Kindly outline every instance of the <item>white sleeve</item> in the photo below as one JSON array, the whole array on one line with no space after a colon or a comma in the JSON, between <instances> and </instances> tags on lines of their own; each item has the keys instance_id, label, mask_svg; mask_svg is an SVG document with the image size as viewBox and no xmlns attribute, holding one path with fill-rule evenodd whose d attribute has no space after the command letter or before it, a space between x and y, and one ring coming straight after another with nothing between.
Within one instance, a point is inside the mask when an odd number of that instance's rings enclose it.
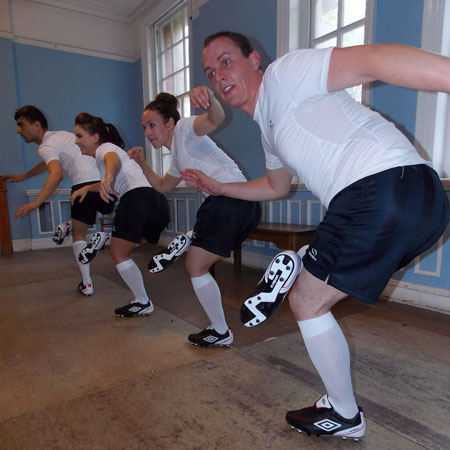
<instances>
[{"instance_id":1,"label":"white sleeve","mask_svg":"<svg viewBox=\"0 0 450 450\"><path fill-rule=\"evenodd\" d=\"M171 163L169 168L167 172L170 175L177 178L180 178L181 176L178 166L177 167L175 152L173 152L171 156Z\"/></svg>"},{"instance_id":2,"label":"white sleeve","mask_svg":"<svg viewBox=\"0 0 450 450\"><path fill-rule=\"evenodd\" d=\"M38 149L38 150L39 155L43 161L47 164L51 161L54 160L60 160L59 153L58 149L49 145L45 144L41 144Z\"/></svg>"},{"instance_id":3,"label":"white sleeve","mask_svg":"<svg viewBox=\"0 0 450 450\"><path fill-rule=\"evenodd\" d=\"M326 48L324 49L305 49L293 51L282 57L272 69L273 75L278 84L289 96L296 105L317 95L321 96L328 93L327 88L327 82L330 58L333 48Z\"/></svg>"},{"instance_id":4,"label":"white sleeve","mask_svg":"<svg viewBox=\"0 0 450 450\"><path fill-rule=\"evenodd\" d=\"M263 135L261 135L261 139L264 152L265 156L266 168L270 170L273 170L278 169L283 167L283 165L279 158L273 153L268 143L265 139Z\"/></svg>"}]
</instances>

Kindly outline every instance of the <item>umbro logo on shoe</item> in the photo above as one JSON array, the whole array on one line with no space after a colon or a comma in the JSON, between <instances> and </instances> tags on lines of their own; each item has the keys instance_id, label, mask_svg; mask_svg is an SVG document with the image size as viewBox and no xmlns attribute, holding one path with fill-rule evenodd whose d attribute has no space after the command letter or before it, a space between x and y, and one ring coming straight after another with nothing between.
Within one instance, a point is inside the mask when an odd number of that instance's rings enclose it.
<instances>
[{"instance_id":1,"label":"umbro logo on shoe","mask_svg":"<svg viewBox=\"0 0 450 450\"><path fill-rule=\"evenodd\" d=\"M321 429L325 431L333 431L337 429L342 427L342 425L336 422L326 419L327 420L322 420L314 423L314 425Z\"/></svg>"},{"instance_id":2,"label":"umbro logo on shoe","mask_svg":"<svg viewBox=\"0 0 450 450\"><path fill-rule=\"evenodd\" d=\"M204 337L203 340L209 343L213 343L218 340L218 337L213 336L209 335L211 336Z\"/></svg>"}]
</instances>

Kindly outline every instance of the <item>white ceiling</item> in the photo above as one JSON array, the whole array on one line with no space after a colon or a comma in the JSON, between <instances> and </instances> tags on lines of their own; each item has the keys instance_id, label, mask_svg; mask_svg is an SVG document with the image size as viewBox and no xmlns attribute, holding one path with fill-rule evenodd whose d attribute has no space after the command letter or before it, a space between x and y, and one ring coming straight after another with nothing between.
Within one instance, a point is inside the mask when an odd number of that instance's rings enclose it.
<instances>
[{"instance_id":1,"label":"white ceiling","mask_svg":"<svg viewBox=\"0 0 450 450\"><path fill-rule=\"evenodd\" d=\"M130 22L134 20L139 15L145 11L151 6L160 2L162 0L27 0L35 3L42 4L54 7L78 12L85 13L121 21Z\"/></svg>"}]
</instances>

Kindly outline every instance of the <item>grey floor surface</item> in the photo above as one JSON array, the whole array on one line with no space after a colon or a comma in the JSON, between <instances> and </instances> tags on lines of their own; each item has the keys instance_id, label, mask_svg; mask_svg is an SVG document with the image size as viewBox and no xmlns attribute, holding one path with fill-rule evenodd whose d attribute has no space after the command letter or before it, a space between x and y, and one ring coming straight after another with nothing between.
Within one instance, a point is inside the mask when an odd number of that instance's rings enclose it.
<instances>
[{"instance_id":1,"label":"grey floor surface","mask_svg":"<svg viewBox=\"0 0 450 450\"><path fill-rule=\"evenodd\" d=\"M217 263L216 278L222 290L225 311L236 340L230 349L207 349L194 347L187 342L187 335L209 325L195 297L181 259L166 272L150 275L146 270L147 262L157 248L144 247L135 250L133 257L142 270L148 291L156 306L152 317L125 319L115 318L112 310L131 301L131 295L117 273L107 251L102 251L91 265L96 294L86 299L75 291L80 279L70 247L19 253L0 257L0 450L187 449L379 449L383 450L450 449L450 316L394 303L381 302L373 307L352 299L345 300L333 310L347 337L351 351L355 392L367 418L367 436L359 442L310 437L291 430L284 420L285 411L311 405L323 392L323 387L307 355L296 324L286 302L271 321L250 330L239 323L239 311L242 301L259 280L263 271L245 268L237 275L229 263Z\"/></svg>"}]
</instances>

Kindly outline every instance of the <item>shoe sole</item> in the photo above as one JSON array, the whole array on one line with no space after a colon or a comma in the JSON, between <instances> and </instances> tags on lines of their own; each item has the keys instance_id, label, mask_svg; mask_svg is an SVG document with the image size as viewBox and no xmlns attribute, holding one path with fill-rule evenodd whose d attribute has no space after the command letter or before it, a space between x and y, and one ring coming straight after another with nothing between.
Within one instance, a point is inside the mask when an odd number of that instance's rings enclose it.
<instances>
[{"instance_id":1,"label":"shoe sole","mask_svg":"<svg viewBox=\"0 0 450 450\"><path fill-rule=\"evenodd\" d=\"M78 259L82 264L87 264L91 262L95 257L99 251L103 250L110 240L110 236L109 238L108 236L104 243L100 247L96 249L94 248L91 253L85 254L88 252L84 252L84 248L79 254Z\"/></svg>"},{"instance_id":2,"label":"shoe sole","mask_svg":"<svg viewBox=\"0 0 450 450\"><path fill-rule=\"evenodd\" d=\"M340 438L344 440L351 440L358 441L364 437L365 436L353 437L350 435L329 434L313 434L303 430L294 426L290 425L291 429L292 429L300 433L303 433L309 436L313 435L319 437L323 437Z\"/></svg>"},{"instance_id":3,"label":"shoe sole","mask_svg":"<svg viewBox=\"0 0 450 450\"><path fill-rule=\"evenodd\" d=\"M247 327L253 327L259 325L272 317L279 308L287 295L295 280L301 268L301 260L297 253L293 251L285 251L275 256L255 290L249 298L245 300L241 308L240 315L241 322Z\"/></svg>"},{"instance_id":4,"label":"shoe sole","mask_svg":"<svg viewBox=\"0 0 450 450\"><path fill-rule=\"evenodd\" d=\"M197 347L204 347L202 348L211 347L224 348L228 348L230 347L232 343L224 344L212 344L204 343L206 344L200 343L195 343L191 341L189 341L190 343L191 344Z\"/></svg>"},{"instance_id":5,"label":"shoe sole","mask_svg":"<svg viewBox=\"0 0 450 450\"><path fill-rule=\"evenodd\" d=\"M190 245L190 239L184 235L177 236L169 245L168 249L161 252L154 256L148 265L148 269L150 273L157 273L162 271L166 269L172 265L187 249Z\"/></svg>"},{"instance_id":6,"label":"shoe sole","mask_svg":"<svg viewBox=\"0 0 450 450\"><path fill-rule=\"evenodd\" d=\"M131 315L123 314L119 314L115 313L116 316L118 317L125 318L138 317L151 316L154 311L154 307L149 311L141 312L137 314L129 314Z\"/></svg>"},{"instance_id":7,"label":"shoe sole","mask_svg":"<svg viewBox=\"0 0 450 450\"><path fill-rule=\"evenodd\" d=\"M131 315L126 315L116 314L115 312L116 317L125 318L139 317L143 317L152 315L152 312L148 313L146 313Z\"/></svg>"},{"instance_id":8,"label":"shoe sole","mask_svg":"<svg viewBox=\"0 0 450 450\"><path fill-rule=\"evenodd\" d=\"M70 233L72 231L72 227L70 225L66 230L64 236L58 238L54 237L52 238L53 242L57 245L62 245L65 239Z\"/></svg>"}]
</instances>

